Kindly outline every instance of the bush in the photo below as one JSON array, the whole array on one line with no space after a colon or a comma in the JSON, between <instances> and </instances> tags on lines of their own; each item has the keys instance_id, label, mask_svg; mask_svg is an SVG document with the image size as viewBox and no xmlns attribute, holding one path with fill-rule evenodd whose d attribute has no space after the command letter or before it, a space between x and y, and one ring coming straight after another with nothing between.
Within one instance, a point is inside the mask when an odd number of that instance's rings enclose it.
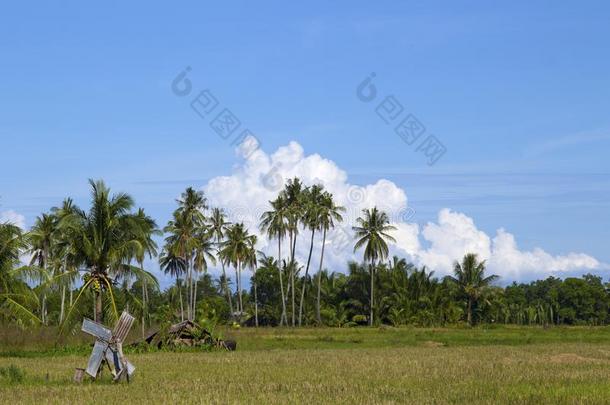
<instances>
[{"instance_id":1,"label":"bush","mask_svg":"<svg viewBox=\"0 0 610 405\"><path fill-rule=\"evenodd\" d=\"M365 315L354 315L352 319L353 322L359 325L366 325L368 322L368 317Z\"/></svg>"},{"instance_id":2,"label":"bush","mask_svg":"<svg viewBox=\"0 0 610 405\"><path fill-rule=\"evenodd\" d=\"M10 366L6 367L0 367L0 378L8 380L11 384L18 383L22 383L25 377L25 372L15 365L11 364Z\"/></svg>"}]
</instances>

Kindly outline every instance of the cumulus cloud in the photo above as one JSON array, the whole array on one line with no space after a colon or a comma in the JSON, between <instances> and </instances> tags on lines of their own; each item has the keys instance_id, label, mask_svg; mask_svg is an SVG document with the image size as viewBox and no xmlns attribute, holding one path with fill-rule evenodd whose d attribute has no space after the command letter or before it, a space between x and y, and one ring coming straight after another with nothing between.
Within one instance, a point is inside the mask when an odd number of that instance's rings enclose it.
<instances>
[{"instance_id":1,"label":"cumulus cloud","mask_svg":"<svg viewBox=\"0 0 610 405\"><path fill-rule=\"evenodd\" d=\"M15 225L25 230L25 217L22 215L12 210L8 210L0 212L0 223L10 223Z\"/></svg>"},{"instance_id":2,"label":"cumulus cloud","mask_svg":"<svg viewBox=\"0 0 610 405\"><path fill-rule=\"evenodd\" d=\"M455 260L470 252L476 253L487 262L489 270L508 280L515 280L559 272L599 269L601 265L595 258L581 253L571 253L561 256L553 256L539 248L529 251L520 251L513 235L501 228L493 238L477 228L473 219L464 214L445 208L439 212L436 222L430 222L420 228L418 224L410 222L416 210L409 206L406 192L391 181L380 179L375 184L361 185L350 184L346 172L338 167L334 162L317 154L306 155L301 145L292 141L269 155L246 140L237 150L241 160L235 167L231 175L217 177L209 181L203 188L212 206L224 207L231 221L244 222L259 238L258 248L269 254L277 255L277 242L268 240L258 229L258 220L263 212L270 209L269 201L275 198L288 179L299 177L306 185L321 184L333 194L338 204L346 207L343 224L328 234L324 266L334 271L345 271L347 260L359 260L362 252L353 253L353 235L351 228L364 208L376 207L387 212L397 229L392 233L397 242L391 245L391 253L405 256L418 265L425 265L439 276L450 273ZM309 247L309 231L304 231L299 237L296 254L301 264L306 261ZM317 263L321 246L321 238L316 238L313 263ZM309 271L317 271L315 264Z\"/></svg>"}]
</instances>

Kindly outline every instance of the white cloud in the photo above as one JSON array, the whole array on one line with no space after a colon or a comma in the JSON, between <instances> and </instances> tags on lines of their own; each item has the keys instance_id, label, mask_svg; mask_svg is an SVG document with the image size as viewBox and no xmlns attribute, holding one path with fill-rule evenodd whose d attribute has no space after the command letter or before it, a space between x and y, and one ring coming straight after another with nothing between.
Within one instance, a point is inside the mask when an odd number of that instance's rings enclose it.
<instances>
[{"instance_id":1,"label":"white cloud","mask_svg":"<svg viewBox=\"0 0 610 405\"><path fill-rule=\"evenodd\" d=\"M0 223L10 223L15 225L25 230L25 217L22 215L12 210L8 210L0 212Z\"/></svg>"},{"instance_id":2,"label":"white cloud","mask_svg":"<svg viewBox=\"0 0 610 405\"><path fill-rule=\"evenodd\" d=\"M487 261L489 270L509 280L515 280L532 276L543 276L556 272L599 269L601 264L594 258L583 253L572 253L562 256L553 256L538 248L531 251L522 251L518 249L514 236L500 228L493 239L484 232L478 229L472 218L446 208L439 211L437 222L431 222L422 227L421 232L418 225L409 221L414 212L409 205L405 191L392 182L382 179L373 184L362 186L350 184L346 173L333 162L317 154L305 155L303 148L296 141L280 147L273 154L268 154L246 142L237 150L243 160L234 169L233 175L214 178L203 188L212 206L225 207L231 221L243 221L259 238L259 249L275 256L277 252L277 243L266 239L258 230L258 219L263 212L269 209L269 201L274 199L286 180L297 176L307 185L320 183L335 196L336 202L346 208L344 224L328 235L324 266L334 271L345 271L346 261L361 258L361 252L353 253L353 236L351 227L363 209L375 206L387 212L397 229L393 234L397 242L391 246L392 252L405 256L418 265L425 265L441 275L450 273L455 260L470 252L474 252ZM309 232L302 232L298 242L297 257L302 264L306 262L309 245ZM316 237L311 272L317 271L321 239ZM287 243L282 254L287 257Z\"/></svg>"}]
</instances>

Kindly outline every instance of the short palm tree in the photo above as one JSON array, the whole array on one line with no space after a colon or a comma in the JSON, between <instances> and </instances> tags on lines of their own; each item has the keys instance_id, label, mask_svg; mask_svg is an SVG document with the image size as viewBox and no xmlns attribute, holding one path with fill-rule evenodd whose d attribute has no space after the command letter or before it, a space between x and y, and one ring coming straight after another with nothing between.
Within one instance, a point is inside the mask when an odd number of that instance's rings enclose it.
<instances>
[{"instance_id":1,"label":"short palm tree","mask_svg":"<svg viewBox=\"0 0 610 405\"><path fill-rule=\"evenodd\" d=\"M129 259L141 248L140 236L143 227L142 220L131 211L134 206L134 201L128 194L122 193L111 195L110 190L101 180L97 181L89 180L91 188L91 206L88 212L77 209L62 219L62 226L73 246L75 261L84 272L83 285L64 322L68 319L70 314L85 290L92 289L95 297L94 319L99 322L103 322L103 302L104 292L109 295L113 316L118 317L113 292L113 276L121 277L125 274L139 269L128 264Z\"/></svg>"},{"instance_id":2,"label":"short palm tree","mask_svg":"<svg viewBox=\"0 0 610 405\"><path fill-rule=\"evenodd\" d=\"M214 253L216 250L216 244L213 239L213 233L209 228L202 226L197 231L195 235L195 243L193 263L193 269L196 274L195 281L193 301L193 310L192 308L193 317L196 318L197 290L199 278L199 274L207 271L209 265L208 263L216 264L216 260Z\"/></svg>"},{"instance_id":3,"label":"short palm tree","mask_svg":"<svg viewBox=\"0 0 610 405\"><path fill-rule=\"evenodd\" d=\"M477 255L473 253L467 253L460 264L457 260L454 264L454 276L448 276L448 280L457 285L461 293L466 297L467 303L467 321L469 325L473 325L474 321L473 316L473 311L474 307L480 298L494 281L498 279L498 275L485 276L485 261L478 261Z\"/></svg>"},{"instance_id":4,"label":"short palm tree","mask_svg":"<svg viewBox=\"0 0 610 405\"><path fill-rule=\"evenodd\" d=\"M21 268L20 255L26 252L27 246L25 237L21 229L15 225L8 223L0 223L0 315L8 316L9 319L16 320L22 324L38 324L42 321L36 316L32 308L38 306L38 300L36 296L29 287L26 282L19 277Z\"/></svg>"},{"instance_id":5,"label":"short palm tree","mask_svg":"<svg viewBox=\"0 0 610 405\"><path fill-rule=\"evenodd\" d=\"M213 208L211 215L208 219L210 229L216 242L216 254L220 261L222 269L221 288L227 299L229 305L230 313L233 314L233 307L231 295L228 286L225 267L225 262L219 258L219 254L222 242L224 239L227 228L231 223L226 221L226 216L224 212L221 208Z\"/></svg>"},{"instance_id":6,"label":"short palm tree","mask_svg":"<svg viewBox=\"0 0 610 405\"><path fill-rule=\"evenodd\" d=\"M395 242L395 239L387 233L397 228L389 224L389 219L386 213L381 211L375 207L372 209L367 209L363 210L363 217L358 217L357 222L358 226L353 227L357 241L354 247L354 252L364 246L364 261L370 262L370 310L369 325L373 327L374 319L374 282L375 266L378 261L383 261L388 257L389 251L388 246L386 241Z\"/></svg>"},{"instance_id":7,"label":"short palm tree","mask_svg":"<svg viewBox=\"0 0 610 405\"><path fill-rule=\"evenodd\" d=\"M180 277L186 274L186 270L187 266L186 261L182 256L176 255L176 248L170 244L166 244L161 253L159 259L159 263L161 268L165 274L168 274L176 279L176 288L178 293L180 308L180 317L181 321L184 321L184 310Z\"/></svg>"}]
</instances>

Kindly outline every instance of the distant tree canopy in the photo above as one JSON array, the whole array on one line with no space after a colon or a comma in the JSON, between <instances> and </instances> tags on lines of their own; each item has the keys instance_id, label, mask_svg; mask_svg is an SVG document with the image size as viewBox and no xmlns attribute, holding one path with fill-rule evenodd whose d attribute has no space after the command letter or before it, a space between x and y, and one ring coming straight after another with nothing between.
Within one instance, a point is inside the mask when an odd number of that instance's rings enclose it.
<instances>
[{"instance_id":1,"label":"distant tree canopy","mask_svg":"<svg viewBox=\"0 0 610 405\"><path fill-rule=\"evenodd\" d=\"M8 223L0 224L0 323L16 323L22 326L44 324L70 327L85 315L99 320L116 317L117 308L125 308L138 317L143 335L148 326L189 319L231 324L278 326L316 325L343 326L388 324L393 325L439 326L460 323L492 323L530 325L605 325L610 323L610 284L595 275L561 279L555 277L500 287L495 284L497 277L487 272L483 261L471 253L455 260L453 275L439 278L427 267L418 267L399 257L388 257L388 242L392 242L394 229L386 213L374 207L363 211L354 228L356 237L347 248L361 253L363 262L346 262L345 268L329 271L323 264L327 233L342 222L344 208L337 205L332 195L320 185L308 187L296 178L289 181L260 219L260 230L277 243L277 255L256 251L257 238L243 223L229 223L222 208L209 208L202 192L188 187L177 201L177 208L162 233L142 209L136 209L131 197L123 193L113 195L102 181L91 181L92 198L89 210L80 209L69 199L38 218L28 233ZM162 291L150 269L145 269L145 257L158 258L161 269L176 281ZM305 263L298 262L295 255L298 242L306 242L309 254ZM158 252L153 236L163 233L165 242ZM211 264L223 269L218 278L212 277L208 270ZM241 279L244 271L252 273L249 287L244 287ZM316 240L324 247L316 258L312 248ZM32 259L27 263L21 263L26 254Z\"/></svg>"}]
</instances>

